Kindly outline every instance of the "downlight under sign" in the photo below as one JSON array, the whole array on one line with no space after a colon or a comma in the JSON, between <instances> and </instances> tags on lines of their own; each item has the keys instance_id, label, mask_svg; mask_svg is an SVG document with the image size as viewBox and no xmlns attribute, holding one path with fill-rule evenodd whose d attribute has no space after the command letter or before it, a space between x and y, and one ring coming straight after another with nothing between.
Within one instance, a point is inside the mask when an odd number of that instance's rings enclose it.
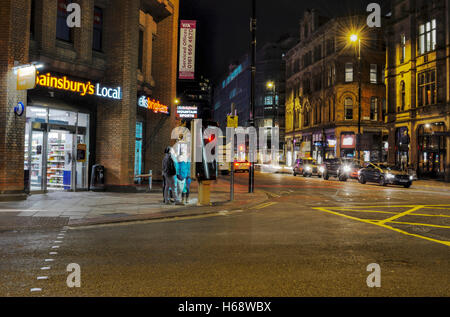
<instances>
[{"instance_id":1,"label":"downlight under sign","mask_svg":"<svg viewBox=\"0 0 450 317\"><path fill-rule=\"evenodd\" d=\"M100 97L119 100L122 99L122 94L121 87L114 88L104 87L98 83L94 84L90 82L81 82L72 80L67 78L66 76L62 77L56 77L49 73L40 75L37 71L36 80L36 86L48 87L60 90L69 91L77 93L81 96L91 95L95 95Z\"/></svg>"}]
</instances>

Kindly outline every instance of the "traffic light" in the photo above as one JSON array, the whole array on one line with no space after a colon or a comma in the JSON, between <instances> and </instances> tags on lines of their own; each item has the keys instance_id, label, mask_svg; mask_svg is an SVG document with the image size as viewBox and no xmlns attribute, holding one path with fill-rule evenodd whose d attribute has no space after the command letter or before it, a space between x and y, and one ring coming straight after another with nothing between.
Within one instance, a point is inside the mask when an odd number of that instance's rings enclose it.
<instances>
[{"instance_id":1,"label":"traffic light","mask_svg":"<svg viewBox=\"0 0 450 317\"><path fill-rule=\"evenodd\" d=\"M210 134L207 138L203 139L204 143L202 146L202 162L196 162L196 177L199 181L210 180L216 180L217 161L207 156L211 155L215 158L215 146L217 142L215 134Z\"/></svg>"}]
</instances>

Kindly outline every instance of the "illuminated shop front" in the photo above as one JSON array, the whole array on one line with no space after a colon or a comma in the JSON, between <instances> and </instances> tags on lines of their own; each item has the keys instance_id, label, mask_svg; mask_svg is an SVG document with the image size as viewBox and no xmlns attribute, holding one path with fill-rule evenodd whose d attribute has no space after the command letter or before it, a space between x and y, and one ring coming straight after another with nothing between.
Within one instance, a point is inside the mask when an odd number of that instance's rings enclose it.
<instances>
[{"instance_id":1,"label":"illuminated shop front","mask_svg":"<svg viewBox=\"0 0 450 317\"><path fill-rule=\"evenodd\" d=\"M28 104L25 111L26 120L25 131L24 165L25 175L25 191L29 193L43 193L51 191L76 191L89 189L89 172L95 156L95 141L96 111L97 105L106 99L113 99L120 100L122 96L121 87L110 88L98 83L68 77L64 75L50 73L42 74L36 73L36 88L28 90Z\"/></svg>"},{"instance_id":2,"label":"illuminated shop front","mask_svg":"<svg viewBox=\"0 0 450 317\"><path fill-rule=\"evenodd\" d=\"M442 179L445 177L446 167L445 168L446 158L446 127L443 122L436 122L438 123L425 124L418 126L418 168L417 172L419 177L424 178L429 178Z\"/></svg>"},{"instance_id":3,"label":"illuminated shop front","mask_svg":"<svg viewBox=\"0 0 450 317\"><path fill-rule=\"evenodd\" d=\"M356 140L356 135L352 132L343 132L342 134L341 132L340 145L340 155L341 157L350 158L354 158L355 156Z\"/></svg>"}]
</instances>

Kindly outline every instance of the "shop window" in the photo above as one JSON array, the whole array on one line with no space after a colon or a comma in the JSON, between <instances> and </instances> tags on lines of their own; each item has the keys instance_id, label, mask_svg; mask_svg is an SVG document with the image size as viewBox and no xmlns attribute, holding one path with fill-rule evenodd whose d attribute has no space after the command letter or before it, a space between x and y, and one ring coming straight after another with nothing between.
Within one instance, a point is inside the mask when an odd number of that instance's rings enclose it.
<instances>
[{"instance_id":1,"label":"shop window","mask_svg":"<svg viewBox=\"0 0 450 317\"><path fill-rule=\"evenodd\" d=\"M418 75L418 106L425 106L435 104L437 103L436 79L436 70L429 71L423 72Z\"/></svg>"},{"instance_id":2,"label":"shop window","mask_svg":"<svg viewBox=\"0 0 450 317\"><path fill-rule=\"evenodd\" d=\"M143 133L143 123L141 122L137 122L136 125L136 133L135 154L135 166L134 171L135 175L141 175L142 173L142 153Z\"/></svg>"},{"instance_id":3,"label":"shop window","mask_svg":"<svg viewBox=\"0 0 450 317\"><path fill-rule=\"evenodd\" d=\"M93 37L93 50L98 51L102 51L102 46L103 36L102 31L103 33L103 9L98 7L94 7L94 16Z\"/></svg>"},{"instance_id":4,"label":"shop window","mask_svg":"<svg viewBox=\"0 0 450 317\"><path fill-rule=\"evenodd\" d=\"M387 105L386 100L384 97L382 100L382 119L384 122L388 113Z\"/></svg>"},{"instance_id":5,"label":"shop window","mask_svg":"<svg viewBox=\"0 0 450 317\"><path fill-rule=\"evenodd\" d=\"M344 102L344 108L345 120L353 120L353 102L352 98L346 98Z\"/></svg>"},{"instance_id":6,"label":"shop window","mask_svg":"<svg viewBox=\"0 0 450 317\"><path fill-rule=\"evenodd\" d=\"M345 66L345 82L353 82L353 64L351 63L346 63Z\"/></svg>"},{"instance_id":7,"label":"shop window","mask_svg":"<svg viewBox=\"0 0 450 317\"><path fill-rule=\"evenodd\" d=\"M404 63L406 54L406 37L403 33L401 36L400 43L400 63Z\"/></svg>"},{"instance_id":8,"label":"shop window","mask_svg":"<svg viewBox=\"0 0 450 317\"><path fill-rule=\"evenodd\" d=\"M370 67L370 83L375 84L377 84L378 80L377 82L377 65L375 64L371 64Z\"/></svg>"},{"instance_id":9,"label":"shop window","mask_svg":"<svg viewBox=\"0 0 450 317\"><path fill-rule=\"evenodd\" d=\"M427 22L419 25L419 40L418 47L419 55L421 55L427 53L436 49L436 19Z\"/></svg>"},{"instance_id":10,"label":"shop window","mask_svg":"<svg viewBox=\"0 0 450 317\"><path fill-rule=\"evenodd\" d=\"M57 18L56 35L57 39L72 43L73 43L73 28L69 28L67 24L67 18L68 16L67 7L71 2L71 0L58 0Z\"/></svg>"}]
</instances>

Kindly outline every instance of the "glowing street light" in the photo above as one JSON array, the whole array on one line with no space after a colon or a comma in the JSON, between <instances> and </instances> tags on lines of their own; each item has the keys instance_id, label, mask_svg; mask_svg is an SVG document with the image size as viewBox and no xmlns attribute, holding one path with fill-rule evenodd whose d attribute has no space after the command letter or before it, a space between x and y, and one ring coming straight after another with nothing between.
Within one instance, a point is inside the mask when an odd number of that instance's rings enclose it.
<instances>
[{"instance_id":1,"label":"glowing street light","mask_svg":"<svg viewBox=\"0 0 450 317\"><path fill-rule=\"evenodd\" d=\"M353 42L359 41L358 40L358 35L354 34L353 33L350 37L350 41Z\"/></svg>"},{"instance_id":2,"label":"glowing street light","mask_svg":"<svg viewBox=\"0 0 450 317\"><path fill-rule=\"evenodd\" d=\"M354 43L358 43L358 57L357 55L358 61L358 94L358 133L356 143L357 157L359 162L360 162L361 142L361 94L362 96L361 89L362 84L361 71L362 66L361 59L361 41L358 35L354 33L350 36L350 41Z\"/></svg>"},{"instance_id":3,"label":"glowing street light","mask_svg":"<svg viewBox=\"0 0 450 317\"><path fill-rule=\"evenodd\" d=\"M180 102L180 101L177 97L174 101L174 102L177 106Z\"/></svg>"}]
</instances>

